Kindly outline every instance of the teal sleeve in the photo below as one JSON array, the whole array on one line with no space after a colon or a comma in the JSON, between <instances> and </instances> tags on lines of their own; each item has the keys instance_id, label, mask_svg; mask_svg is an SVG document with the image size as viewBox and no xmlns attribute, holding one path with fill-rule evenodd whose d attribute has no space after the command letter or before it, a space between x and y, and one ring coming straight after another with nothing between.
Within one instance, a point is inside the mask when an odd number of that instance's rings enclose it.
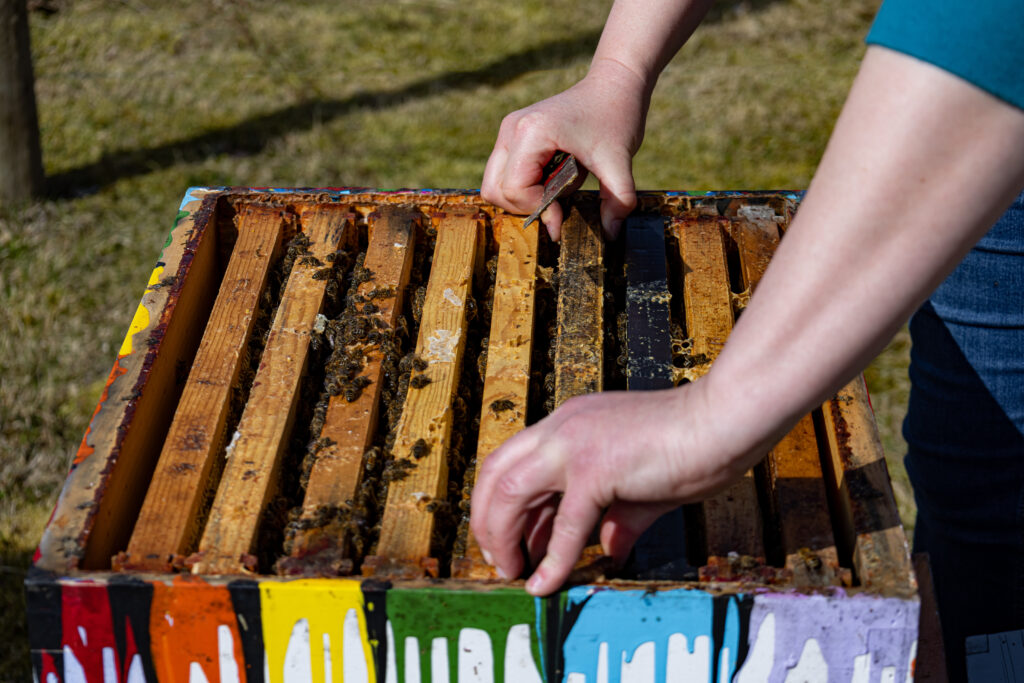
<instances>
[{"instance_id":1,"label":"teal sleeve","mask_svg":"<svg viewBox=\"0 0 1024 683\"><path fill-rule=\"evenodd\" d=\"M867 37L867 42L892 49L933 64L958 76L1017 107L1024 109L1024 0L974 0L968 3L961 0L885 0Z\"/></svg>"}]
</instances>

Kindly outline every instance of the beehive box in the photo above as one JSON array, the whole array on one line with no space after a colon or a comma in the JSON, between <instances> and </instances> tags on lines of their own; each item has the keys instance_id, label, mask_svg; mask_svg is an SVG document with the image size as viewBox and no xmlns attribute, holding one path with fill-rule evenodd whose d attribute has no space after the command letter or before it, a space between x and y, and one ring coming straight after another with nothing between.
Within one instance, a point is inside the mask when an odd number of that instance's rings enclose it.
<instances>
[{"instance_id":1,"label":"beehive box","mask_svg":"<svg viewBox=\"0 0 1024 683\"><path fill-rule=\"evenodd\" d=\"M659 681L908 680L916 662L919 604L917 588L863 382L858 378L807 417L740 482L702 505L686 506L660 519L617 574L591 548L563 592L541 600L525 594L520 581L499 582L483 562L466 523L471 486L480 461L503 440L576 394L609 389L650 390L698 380L712 364L793 215L799 197L785 193L644 193L619 242L603 244L593 192L571 197L561 245L467 192L200 188L188 191L135 315L38 550L27 587L33 665L38 681L571 681Z\"/></svg>"}]
</instances>

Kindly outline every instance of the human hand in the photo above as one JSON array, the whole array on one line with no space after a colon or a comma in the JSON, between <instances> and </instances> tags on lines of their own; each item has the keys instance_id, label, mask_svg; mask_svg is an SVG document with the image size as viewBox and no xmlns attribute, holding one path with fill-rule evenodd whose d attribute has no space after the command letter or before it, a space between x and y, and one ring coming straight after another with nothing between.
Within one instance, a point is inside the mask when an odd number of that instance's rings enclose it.
<instances>
[{"instance_id":1,"label":"human hand","mask_svg":"<svg viewBox=\"0 0 1024 683\"><path fill-rule=\"evenodd\" d=\"M713 423L702 386L706 380L672 390L628 393L614 392L592 394L571 399L545 419L514 436L487 457L478 476L473 496L471 527L486 557L505 578L517 577L524 569L524 559L518 550L522 538L534 563L542 559L525 587L533 595L546 595L558 589L565 581L591 533L600 520L600 539L605 552L622 564L639 535L661 515L679 505L711 496L738 478L758 459L758 445L744 446L745 433Z\"/></svg>"},{"instance_id":2,"label":"human hand","mask_svg":"<svg viewBox=\"0 0 1024 683\"><path fill-rule=\"evenodd\" d=\"M636 205L636 194L630 162L642 142L645 119L651 89L639 75L613 60L597 60L583 80L562 93L510 114L502 121L494 148L486 166L481 189L483 199L515 213L529 214L539 206L543 192L542 169L557 150L574 154L582 166L598 178L600 186L602 225L611 240L619 233L622 221ZM555 201L541 216L553 240L558 241L563 214L561 206ZM582 185L585 174L577 182Z\"/></svg>"}]
</instances>

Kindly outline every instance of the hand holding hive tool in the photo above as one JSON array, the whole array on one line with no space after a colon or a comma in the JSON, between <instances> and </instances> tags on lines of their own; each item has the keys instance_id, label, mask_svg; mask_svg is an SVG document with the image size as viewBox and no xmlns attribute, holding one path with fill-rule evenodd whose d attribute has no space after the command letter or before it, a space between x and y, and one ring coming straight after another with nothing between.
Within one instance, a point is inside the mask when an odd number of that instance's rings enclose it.
<instances>
[{"instance_id":1,"label":"hand holding hive tool","mask_svg":"<svg viewBox=\"0 0 1024 683\"><path fill-rule=\"evenodd\" d=\"M540 205L528 217L524 224L524 229L534 222L551 204L564 194L566 194L574 187L576 182L581 176L579 164L574 156L563 151L557 151L544 168L542 178L544 189Z\"/></svg>"}]
</instances>

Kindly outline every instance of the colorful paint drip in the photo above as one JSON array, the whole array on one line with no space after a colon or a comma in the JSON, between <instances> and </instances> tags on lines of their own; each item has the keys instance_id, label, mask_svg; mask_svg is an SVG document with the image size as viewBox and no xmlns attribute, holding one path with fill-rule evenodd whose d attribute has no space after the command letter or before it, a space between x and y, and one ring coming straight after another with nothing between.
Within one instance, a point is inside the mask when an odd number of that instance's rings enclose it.
<instances>
[{"instance_id":1,"label":"colorful paint drip","mask_svg":"<svg viewBox=\"0 0 1024 683\"><path fill-rule=\"evenodd\" d=\"M49 683L179 682L248 683L504 683L647 683L667 681L751 682L758 681L911 681L916 651L918 601L837 592L827 595L765 592L728 595L687 588L650 591L584 586L541 601L513 588L476 589L458 585L390 585L352 579L274 580L215 583L187 576L165 581L123 580L59 580L38 574L28 585L33 664L39 681Z\"/></svg>"}]
</instances>

